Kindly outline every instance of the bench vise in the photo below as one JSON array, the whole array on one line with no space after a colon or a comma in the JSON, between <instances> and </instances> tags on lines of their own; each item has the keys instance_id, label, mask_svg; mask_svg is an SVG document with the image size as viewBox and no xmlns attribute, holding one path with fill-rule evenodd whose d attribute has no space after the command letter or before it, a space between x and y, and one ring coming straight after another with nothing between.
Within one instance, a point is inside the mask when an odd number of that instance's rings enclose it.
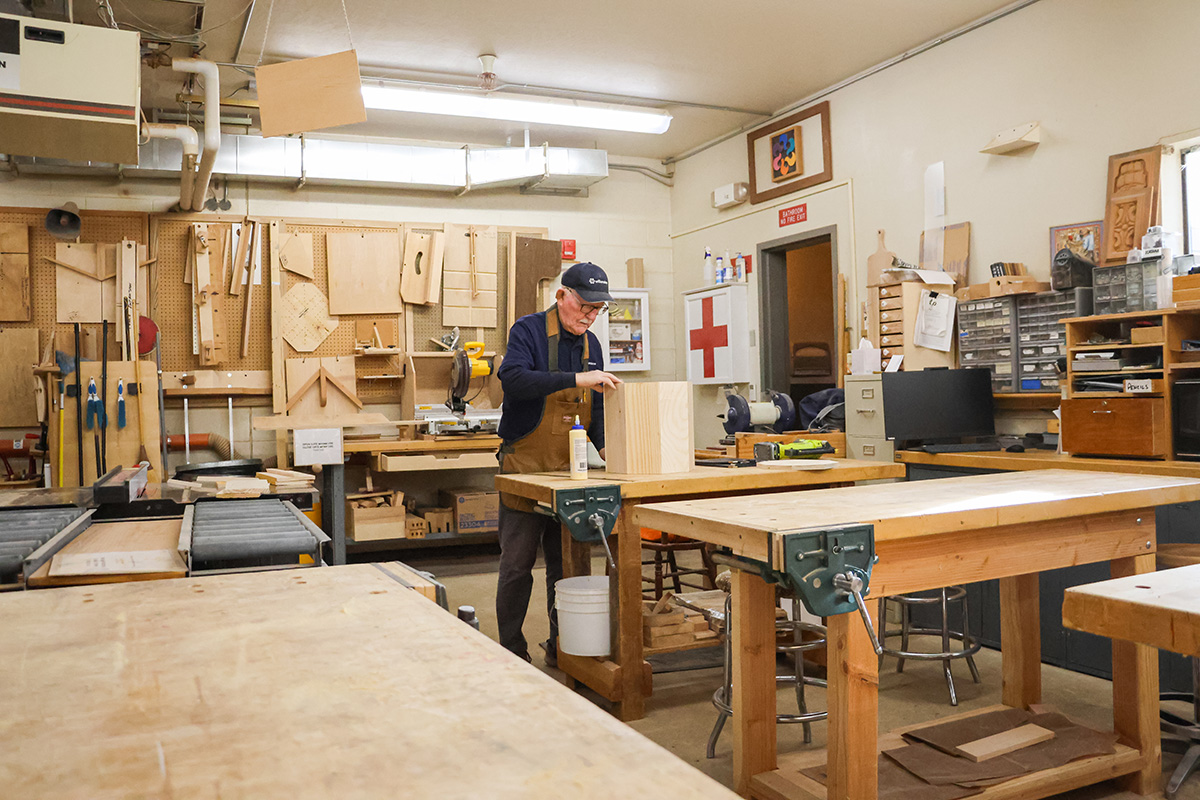
<instances>
[{"instance_id":1,"label":"bench vise","mask_svg":"<svg viewBox=\"0 0 1200 800\"><path fill-rule=\"evenodd\" d=\"M584 543L600 542L604 547L610 564L615 570L616 566L606 538L612 534L621 507L620 489L617 484L598 486L590 486L555 490L553 512L561 524L565 525L575 540Z\"/></svg>"}]
</instances>

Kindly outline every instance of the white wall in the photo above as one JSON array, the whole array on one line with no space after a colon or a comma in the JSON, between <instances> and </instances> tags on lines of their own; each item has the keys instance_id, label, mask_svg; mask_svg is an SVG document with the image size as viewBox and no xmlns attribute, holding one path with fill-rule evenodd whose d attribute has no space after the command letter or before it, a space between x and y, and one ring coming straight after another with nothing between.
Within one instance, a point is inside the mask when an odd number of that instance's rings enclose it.
<instances>
[{"instance_id":1,"label":"white wall","mask_svg":"<svg viewBox=\"0 0 1200 800\"><path fill-rule=\"evenodd\" d=\"M669 232L669 189L651 179L626 171L614 171L610 177L591 187L588 198L521 196L514 191L470 194L461 198L412 192L308 187L297 192L283 187L251 187L248 202L244 184L232 183L228 195L233 204L230 214L408 222L457 222L548 228L550 237L576 239L578 260L591 260L607 270L614 286L626 286L626 258L644 259L646 284L652 290L651 373L625 373L629 380L674 379L676 358L672 316L675 293ZM0 206L50 208L72 199L83 209L164 212L177 200L178 183L142 180L119 183L109 180L20 177L9 179L0 174ZM274 435L269 432L254 432L251 440L250 418L269 412L269 408L239 405L234 414L235 445L246 455L261 457L274 454ZM229 424L225 406L193 408L190 415L191 432L228 434ZM178 400L168 403L167 433L183 433L183 415ZM383 408L394 416L400 408ZM636 159L621 158L625 163L638 163ZM181 455L171 463L183 463Z\"/></svg>"},{"instance_id":2,"label":"white wall","mask_svg":"<svg viewBox=\"0 0 1200 800\"><path fill-rule=\"evenodd\" d=\"M915 264L923 217L923 175L928 164L945 162L947 224L972 223L970 282L984 281L990 262L1023 261L1033 274L1049 279L1049 227L1102 218L1108 155L1145 147L1200 126L1200 83L1197 79L1195 36L1200 27L1200 4L1190 0L1044 0L830 95L834 178L850 203L851 246L844 246L839 226L839 269L854 279L848 318L856 326L868 255L876 250L876 228L886 229L888 248ZM723 249L732 240L741 250L790 232L826 226L825 199L811 199L809 223L778 230L775 209L805 200L803 192L758 206L715 211L708 202L714 187L747 178L745 138L741 135L677 164L671 201L677 283L680 289L700 284L702 264L696 250L708 242ZM1040 120L1043 138L1039 147L1009 156L989 156L978 153L998 131ZM712 442L713 429L698 429L700 444ZM706 397L697 392L697 415L703 419ZM677 304L677 318L682 328L682 304ZM701 236L689 232L708 225ZM758 328L755 306L751 328Z\"/></svg>"}]
</instances>

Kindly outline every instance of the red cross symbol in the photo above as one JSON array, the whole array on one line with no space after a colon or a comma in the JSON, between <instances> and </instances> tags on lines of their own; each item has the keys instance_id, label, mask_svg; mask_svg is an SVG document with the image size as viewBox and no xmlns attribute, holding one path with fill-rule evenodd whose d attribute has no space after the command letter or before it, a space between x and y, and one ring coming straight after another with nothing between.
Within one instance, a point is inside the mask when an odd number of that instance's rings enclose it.
<instances>
[{"instance_id":1,"label":"red cross symbol","mask_svg":"<svg viewBox=\"0 0 1200 800\"><path fill-rule=\"evenodd\" d=\"M689 330L689 350L703 350L703 377L708 378L715 377L715 350L720 347L729 346L727 325L714 326L713 296L701 298L701 328Z\"/></svg>"}]
</instances>

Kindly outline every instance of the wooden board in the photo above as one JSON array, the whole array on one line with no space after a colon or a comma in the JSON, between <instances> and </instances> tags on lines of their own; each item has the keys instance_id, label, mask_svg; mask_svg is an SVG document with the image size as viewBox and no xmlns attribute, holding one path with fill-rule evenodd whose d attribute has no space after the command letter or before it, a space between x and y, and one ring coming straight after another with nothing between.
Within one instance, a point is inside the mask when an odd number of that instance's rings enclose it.
<instances>
[{"instance_id":1,"label":"wooden board","mask_svg":"<svg viewBox=\"0 0 1200 800\"><path fill-rule=\"evenodd\" d=\"M344 566L0 595L0 640L21 644L0 651L0 671L16 677L0 686L0 714L22 736L0 759L9 778L7 794L44 800L85 797L213 797L218 783L221 797L286 797L298 800L339 797L477 798L547 800L568 794L577 800L646 796L648 787L669 787L672 800L736 800L733 793L464 624L388 573L388 564Z\"/></svg>"},{"instance_id":2,"label":"wooden board","mask_svg":"<svg viewBox=\"0 0 1200 800\"><path fill-rule=\"evenodd\" d=\"M352 49L332 54L259 66L256 74L262 137L268 137L299 133L367 121L356 52Z\"/></svg>"},{"instance_id":3,"label":"wooden board","mask_svg":"<svg viewBox=\"0 0 1200 800\"><path fill-rule=\"evenodd\" d=\"M31 278L29 255L29 226L17 223L0 223L0 321L29 321L32 315Z\"/></svg>"},{"instance_id":4,"label":"wooden board","mask_svg":"<svg viewBox=\"0 0 1200 800\"><path fill-rule=\"evenodd\" d=\"M177 550L181 519L168 519L95 523L81 533L49 561L41 566L28 580L30 587L63 586L179 578L186 574L186 565ZM96 563L84 574L53 575L55 563L60 565L88 557L110 556L109 562L118 561L121 554L151 552L161 554L151 558L164 567L156 571L119 572Z\"/></svg>"},{"instance_id":5,"label":"wooden board","mask_svg":"<svg viewBox=\"0 0 1200 800\"><path fill-rule=\"evenodd\" d=\"M981 762L1055 738L1055 732L1034 724L1027 724L1019 727L963 744L956 748L958 752L973 762Z\"/></svg>"},{"instance_id":6,"label":"wooden board","mask_svg":"<svg viewBox=\"0 0 1200 800\"><path fill-rule=\"evenodd\" d=\"M959 223L942 228L943 242L941 263L926 264L925 259L925 232L921 233L919 251L919 268L944 271L954 276L957 286L965 286L968 279L969 266L970 222Z\"/></svg>"},{"instance_id":7,"label":"wooden board","mask_svg":"<svg viewBox=\"0 0 1200 800\"><path fill-rule=\"evenodd\" d=\"M323 415L279 415L253 418L252 423L255 430L273 430L284 436L287 430L322 428L348 428L378 426L388 426L393 424L385 415L374 412L356 412L358 413L335 416Z\"/></svg>"},{"instance_id":8,"label":"wooden board","mask_svg":"<svg viewBox=\"0 0 1200 800\"><path fill-rule=\"evenodd\" d=\"M515 291L515 319L539 311L538 302L540 287L543 281L552 279L558 276L562 270L562 250L561 241L523 237L516 237L516 246ZM642 283L630 283L629 286L640 286Z\"/></svg>"},{"instance_id":9,"label":"wooden board","mask_svg":"<svg viewBox=\"0 0 1200 800\"><path fill-rule=\"evenodd\" d=\"M39 332L37 328L16 328L10 327L0 330L0 427L33 427L38 424L37 409L35 400L33 366L39 362Z\"/></svg>"},{"instance_id":10,"label":"wooden board","mask_svg":"<svg viewBox=\"0 0 1200 800\"><path fill-rule=\"evenodd\" d=\"M1145 644L1190 656L1200 656L1200 564L1118 578L1066 589L1063 607L1063 622L1066 627L1120 640Z\"/></svg>"},{"instance_id":11,"label":"wooden board","mask_svg":"<svg viewBox=\"0 0 1200 800\"><path fill-rule=\"evenodd\" d=\"M479 226L447 224L443 272L442 325L447 326L496 328L497 324L497 292L495 288L498 277L498 232L496 226Z\"/></svg>"},{"instance_id":12,"label":"wooden board","mask_svg":"<svg viewBox=\"0 0 1200 800\"><path fill-rule=\"evenodd\" d=\"M301 233L291 232L286 234L280 249L279 256L281 267L311 280L314 276L313 251L313 234L307 232Z\"/></svg>"},{"instance_id":13,"label":"wooden board","mask_svg":"<svg viewBox=\"0 0 1200 800\"><path fill-rule=\"evenodd\" d=\"M271 372L266 370L241 371L204 369L190 372L163 372L162 379L164 392L169 394L200 396L271 395ZM183 381L185 376L191 381L186 385Z\"/></svg>"},{"instance_id":14,"label":"wooden board","mask_svg":"<svg viewBox=\"0 0 1200 800\"><path fill-rule=\"evenodd\" d=\"M295 392L323 367L352 391L355 387L355 361L353 356L286 359L286 376L289 404L293 401ZM292 406L290 415L302 417L323 416L335 417L355 413L360 409L335 386L327 386L325 406L321 406L319 386L315 385L308 389L298 403Z\"/></svg>"},{"instance_id":15,"label":"wooden board","mask_svg":"<svg viewBox=\"0 0 1200 800\"><path fill-rule=\"evenodd\" d=\"M116 341L125 344L127 337L136 340L136 329L137 321L134 316L138 307L139 296L137 292L138 284L137 276L138 265L137 242L127 239L122 241L117 252L117 271L115 289L115 323ZM120 358L131 360L129 348L122 346ZM132 357L136 357L136 342L132 348ZM135 330L127 330L127 321Z\"/></svg>"},{"instance_id":16,"label":"wooden board","mask_svg":"<svg viewBox=\"0 0 1200 800\"><path fill-rule=\"evenodd\" d=\"M283 297L281 302L280 319L284 339L298 352L312 352L338 327L339 321L329 315L328 299L313 283L301 282L293 286Z\"/></svg>"},{"instance_id":17,"label":"wooden board","mask_svg":"<svg viewBox=\"0 0 1200 800\"><path fill-rule=\"evenodd\" d=\"M625 474L662 474L685 473L693 470L694 434L692 423L692 396L690 384L684 381L624 383L605 393L604 413L606 454L607 466L615 472Z\"/></svg>"},{"instance_id":18,"label":"wooden board","mask_svg":"<svg viewBox=\"0 0 1200 800\"><path fill-rule=\"evenodd\" d=\"M436 304L438 300L442 277L445 242L445 235L441 232L432 232L425 234L409 231L405 237L401 287L401 294L404 302L415 304Z\"/></svg>"},{"instance_id":19,"label":"wooden board","mask_svg":"<svg viewBox=\"0 0 1200 800\"><path fill-rule=\"evenodd\" d=\"M159 419L156 402L158 387L157 370L153 361L116 362L110 361L108 371L108 464L110 469L118 465L131 466L137 463L140 447L138 432L139 402L127 390L140 373L142 391L148 392L147 412L143 422L147 453L153 471L162 476ZM76 419L76 404L74 398L68 397L64 407L64 486L78 486ZM84 483L90 486L96 479L94 457L93 434L84 424ZM81 364L80 374L84 393L83 411L86 421L86 392L89 379L94 377L99 390L102 365L93 361ZM123 377L126 387L126 427L117 429L117 384ZM53 456L52 465L57 465L58 441L57 413L49 427L49 451ZM52 381L51 392L57 398L57 381ZM59 478L55 473L54 481L56 486Z\"/></svg>"},{"instance_id":20,"label":"wooden board","mask_svg":"<svg viewBox=\"0 0 1200 800\"><path fill-rule=\"evenodd\" d=\"M1141 237L1146 233L1147 227L1158 223L1159 190L1162 149L1159 145L1116 155L1109 157L1106 191L1105 222L1103 229L1104 239L1101 254L1105 265L1124 263L1129 250L1141 247Z\"/></svg>"},{"instance_id":21,"label":"wooden board","mask_svg":"<svg viewBox=\"0 0 1200 800\"><path fill-rule=\"evenodd\" d=\"M339 233L329 232L326 236L329 300L329 310L332 315L351 314L401 314L403 304L400 294L401 272L399 233Z\"/></svg>"},{"instance_id":22,"label":"wooden board","mask_svg":"<svg viewBox=\"0 0 1200 800\"><path fill-rule=\"evenodd\" d=\"M879 284L882 279L882 271L891 268L896 258L895 254L886 248L884 241L885 233L884 229L879 229L877 233L878 239L878 250L867 258L867 286L874 286Z\"/></svg>"}]
</instances>

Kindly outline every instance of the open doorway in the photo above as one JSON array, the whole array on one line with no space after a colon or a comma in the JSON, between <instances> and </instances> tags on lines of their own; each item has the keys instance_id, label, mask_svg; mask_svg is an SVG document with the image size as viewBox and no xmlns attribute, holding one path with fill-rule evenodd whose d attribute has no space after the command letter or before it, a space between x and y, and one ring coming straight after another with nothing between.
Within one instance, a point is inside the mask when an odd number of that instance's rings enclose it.
<instances>
[{"instance_id":1,"label":"open doorway","mask_svg":"<svg viewBox=\"0 0 1200 800\"><path fill-rule=\"evenodd\" d=\"M839 312L839 292L836 225L761 244L757 250L761 267L760 300L764 388L788 393L797 404L805 395L840 385L841 365L845 359L841 349L839 332L843 325Z\"/></svg>"}]
</instances>

